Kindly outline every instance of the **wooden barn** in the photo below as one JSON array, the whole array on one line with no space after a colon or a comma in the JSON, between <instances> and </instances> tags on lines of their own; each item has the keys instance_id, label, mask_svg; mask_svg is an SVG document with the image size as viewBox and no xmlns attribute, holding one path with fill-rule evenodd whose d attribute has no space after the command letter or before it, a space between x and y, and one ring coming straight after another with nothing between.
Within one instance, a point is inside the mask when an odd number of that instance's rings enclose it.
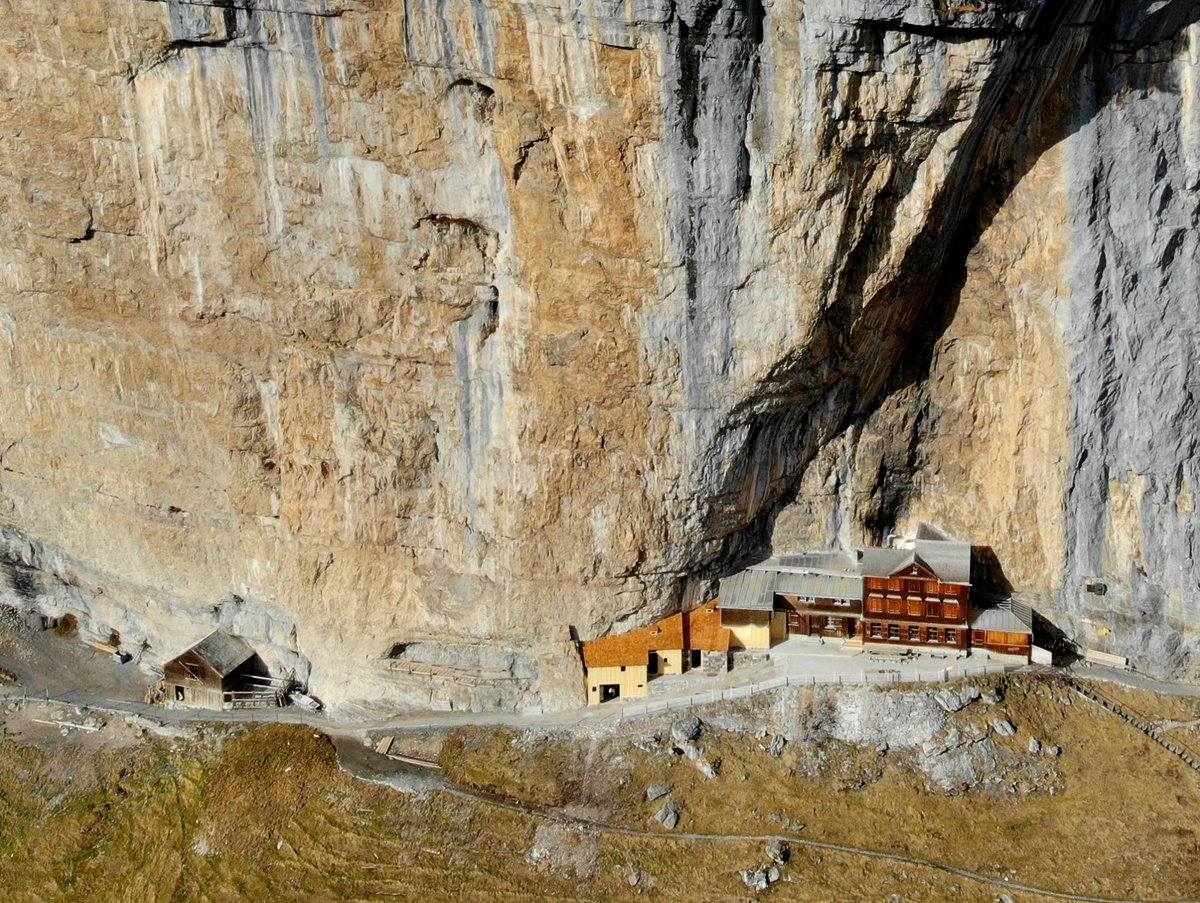
<instances>
[{"instance_id":1,"label":"wooden barn","mask_svg":"<svg viewBox=\"0 0 1200 903\"><path fill-rule=\"evenodd\" d=\"M278 705L282 702L281 681L270 678L266 666L245 639L217 630L164 665L165 701L217 710Z\"/></svg>"}]
</instances>

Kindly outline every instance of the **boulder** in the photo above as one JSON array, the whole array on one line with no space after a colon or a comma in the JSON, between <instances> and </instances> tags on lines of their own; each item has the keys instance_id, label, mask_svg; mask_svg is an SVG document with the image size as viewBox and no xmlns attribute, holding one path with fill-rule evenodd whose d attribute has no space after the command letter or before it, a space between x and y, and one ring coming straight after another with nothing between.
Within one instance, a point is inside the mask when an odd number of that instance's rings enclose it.
<instances>
[{"instance_id":1,"label":"boulder","mask_svg":"<svg viewBox=\"0 0 1200 903\"><path fill-rule=\"evenodd\" d=\"M946 711L952 713L960 710L981 697L980 691L975 686L968 686L957 691L947 688L943 688L934 694L935 701Z\"/></svg>"},{"instance_id":2,"label":"boulder","mask_svg":"<svg viewBox=\"0 0 1200 903\"><path fill-rule=\"evenodd\" d=\"M1051 745L1053 746L1046 747L1044 751L1046 755L1053 757L1058 757L1061 753L1061 748L1057 745Z\"/></svg>"},{"instance_id":3,"label":"boulder","mask_svg":"<svg viewBox=\"0 0 1200 903\"><path fill-rule=\"evenodd\" d=\"M786 864L790 858L790 846L786 840L776 838L768 843L765 849L765 853L769 860L778 865Z\"/></svg>"},{"instance_id":4,"label":"boulder","mask_svg":"<svg viewBox=\"0 0 1200 903\"><path fill-rule=\"evenodd\" d=\"M1030 754L1038 754L1041 750L1041 743L1036 738L1030 737L1028 744L1028 750Z\"/></svg>"},{"instance_id":5,"label":"boulder","mask_svg":"<svg viewBox=\"0 0 1200 903\"><path fill-rule=\"evenodd\" d=\"M1015 735L1017 731L1015 726L1009 721L1003 718L999 718L991 721L991 726L995 733L1001 736L1011 736Z\"/></svg>"},{"instance_id":6,"label":"boulder","mask_svg":"<svg viewBox=\"0 0 1200 903\"><path fill-rule=\"evenodd\" d=\"M647 801L653 801L668 795L671 789L666 785L661 783L655 783L650 785L646 789L646 797Z\"/></svg>"},{"instance_id":7,"label":"boulder","mask_svg":"<svg viewBox=\"0 0 1200 903\"><path fill-rule=\"evenodd\" d=\"M739 872L742 881L750 889L758 891L765 890L769 886L769 882L766 869L761 867L753 869L744 869Z\"/></svg>"},{"instance_id":8,"label":"boulder","mask_svg":"<svg viewBox=\"0 0 1200 903\"><path fill-rule=\"evenodd\" d=\"M780 757L786 744L786 738L781 735L775 735L770 742L767 748L767 752L773 757Z\"/></svg>"},{"instance_id":9,"label":"boulder","mask_svg":"<svg viewBox=\"0 0 1200 903\"><path fill-rule=\"evenodd\" d=\"M680 813L678 805L672 800L668 799L667 801L653 818L660 823L668 830L673 830L677 825L679 821Z\"/></svg>"},{"instance_id":10,"label":"boulder","mask_svg":"<svg viewBox=\"0 0 1200 903\"><path fill-rule=\"evenodd\" d=\"M717 771L713 764L704 758L697 758L693 761L696 767L706 778L713 779L717 778Z\"/></svg>"},{"instance_id":11,"label":"boulder","mask_svg":"<svg viewBox=\"0 0 1200 903\"><path fill-rule=\"evenodd\" d=\"M674 720L671 725L671 736L678 744L693 743L701 737L702 723L698 717L691 715L687 715Z\"/></svg>"}]
</instances>

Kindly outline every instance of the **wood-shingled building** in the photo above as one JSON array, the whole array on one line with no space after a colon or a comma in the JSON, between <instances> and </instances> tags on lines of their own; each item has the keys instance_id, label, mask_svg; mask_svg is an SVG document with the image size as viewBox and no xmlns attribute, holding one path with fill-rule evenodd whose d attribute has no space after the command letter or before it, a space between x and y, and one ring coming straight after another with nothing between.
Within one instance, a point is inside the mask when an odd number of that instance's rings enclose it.
<instances>
[{"instance_id":1,"label":"wood-shingled building","mask_svg":"<svg viewBox=\"0 0 1200 903\"><path fill-rule=\"evenodd\" d=\"M587 694L589 705L624 697L638 697L647 695L649 681L655 676L681 673L691 668L698 668L712 674L728 668L729 630L723 629L715 600L697 609L669 616L649 626L624 633L584 642L582 648Z\"/></svg>"},{"instance_id":2,"label":"wood-shingled building","mask_svg":"<svg viewBox=\"0 0 1200 903\"><path fill-rule=\"evenodd\" d=\"M230 708L259 707L282 704L282 681L271 679L265 665L254 649L242 638L217 630L164 665L165 700L218 711Z\"/></svg>"}]
</instances>

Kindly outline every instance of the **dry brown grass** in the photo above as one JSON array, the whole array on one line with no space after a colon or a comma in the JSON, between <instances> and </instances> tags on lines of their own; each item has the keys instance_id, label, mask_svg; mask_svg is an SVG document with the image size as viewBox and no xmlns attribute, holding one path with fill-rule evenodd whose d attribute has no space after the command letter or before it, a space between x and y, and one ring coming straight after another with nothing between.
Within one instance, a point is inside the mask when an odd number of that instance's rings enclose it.
<instances>
[{"instance_id":1,"label":"dry brown grass","mask_svg":"<svg viewBox=\"0 0 1200 903\"><path fill-rule=\"evenodd\" d=\"M56 756L0 741L0 881L13 901L87 901L582 900L731 901L751 898L735 872L762 859L758 844L685 841L664 834L656 839L598 834L594 868L585 876L533 866L526 860L541 818L438 793L419 799L355 781L339 771L329 741L300 726L270 726L170 748L157 742L93 758L91 770L59 777ZM1111 715L1045 683L1009 681L1004 710L1021 731L1004 745L1021 756L1030 733L1062 745L1060 793L943 795L927 793L922 779L887 756L830 743L817 769L814 750L790 746L780 759L771 758L752 737L709 729L703 742L722 765L719 780L706 780L686 759L632 748L627 737L541 738L496 731L459 732L444 749L448 775L461 783L641 829L656 806L643 800L646 783L665 780L683 809L682 831L779 833L791 822L804 822L803 837L916 855L1048 888L1132 899L1177 900L1200 897L1194 814L1200 804L1200 777ZM904 901L993 901L997 888L923 867L796 847L795 862L765 900L880 902L895 892ZM645 876L636 889L627 884L630 864Z\"/></svg>"}]
</instances>

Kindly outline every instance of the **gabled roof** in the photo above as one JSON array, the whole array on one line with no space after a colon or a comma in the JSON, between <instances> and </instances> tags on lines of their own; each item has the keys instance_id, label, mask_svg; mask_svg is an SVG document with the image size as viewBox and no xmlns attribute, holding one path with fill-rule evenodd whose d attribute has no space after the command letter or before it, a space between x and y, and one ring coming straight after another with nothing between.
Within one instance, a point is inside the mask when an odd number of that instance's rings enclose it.
<instances>
[{"instance_id":1,"label":"gabled roof","mask_svg":"<svg viewBox=\"0 0 1200 903\"><path fill-rule=\"evenodd\" d=\"M915 564L924 567L944 583L970 584L971 547L969 542L917 539L912 550L871 548L864 549L860 564L862 575L872 577L889 577Z\"/></svg>"},{"instance_id":2,"label":"gabled roof","mask_svg":"<svg viewBox=\"0 0 1200 903\"><path fill-rule=\"evenodd\" d=\"M602 667L647 665L651 651L678 650L684 649L684 614L677 613L646 627L589 641L582 643L584 663L586 668Z\"/></svg>"},{"instance_id":3,"label":"gabled roof","mask_svg":"<svg viewBox=\"0 0 1200 903\"><path fill-rule=\"evenodd\" d=\"M200 656L223 678L255 655L255 651L245 640L222 631L216 631L197 643L188 650Z\"/></svg>"},{"instance_id":4,"label":"gabled roof","mask_svg":"<svg viewBox=\"0 0 1200 903\"><path fill-rule=\"evenodd\" d=\"M917 539L915 545L914 553L944 582L970 584L971 548L970 542L941 540Z\"/></svg>"}]
</instances>

